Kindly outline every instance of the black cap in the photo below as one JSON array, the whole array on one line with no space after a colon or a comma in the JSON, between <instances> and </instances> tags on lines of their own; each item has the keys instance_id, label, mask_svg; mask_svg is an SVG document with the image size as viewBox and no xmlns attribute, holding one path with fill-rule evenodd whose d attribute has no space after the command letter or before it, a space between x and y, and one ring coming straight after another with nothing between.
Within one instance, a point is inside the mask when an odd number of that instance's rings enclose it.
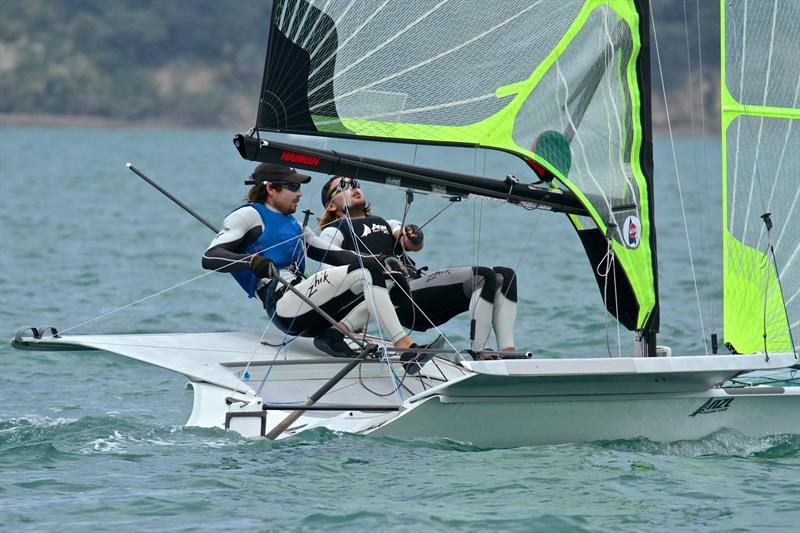
<instances>
[{"instance_id":1,"label":"black cap","mask_svg":"<svg viewBox=\"0 0 800 533\"><path fill-rule=\"evenodd\" d=\"M247 185L261 184L267 182L303 183L307 183L311 180L310 176L298 173L293 168L265 163L260 163L254 170L252 174L243 182Z\"/></svg>"}]
</instances>

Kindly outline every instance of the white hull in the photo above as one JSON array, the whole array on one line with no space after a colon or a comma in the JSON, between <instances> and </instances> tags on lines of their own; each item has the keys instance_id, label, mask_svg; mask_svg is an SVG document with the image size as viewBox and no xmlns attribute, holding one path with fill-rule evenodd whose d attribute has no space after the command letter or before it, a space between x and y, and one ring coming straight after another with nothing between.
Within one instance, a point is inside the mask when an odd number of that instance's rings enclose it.
<instances>
[{"instance_id":1,"label":"white hull","mask_svg":"<svg viewBox=\"0 0 800 533\"><path fill-rule=\"evenodd\" d=\"M488 448L639 438L665 442L701 438L727 427L754 437L772 434L800 434L800 387L754 387L723 389L717 385L745 371L784 368L798 363L792 354L772 354L768 362L763 355L712 356L653 358L542 359L455 363L437 358L424 367L420 377L405 376L402 367L369 360L351 372L317 403L317 407L351 406L343 410L307 411L280 438L285 438L314 427L361 434L425 439L446 438ZM307 339L297 339L275 357L277 348L260 344L255 333L235 333L65 337L43 341L15 339L16 347L31 349L68 349L78 347L106 350L186 374L194 390L194 408L187 425L231 428L246 436L264 436L348 362L320 354Z\"/></svg>"},{"instance_id":2,"label":"white hull","mask_svg":"<svg viewBox=\"0 0 800 533\"><path fill-rule=\"evenodd\" d=\"M702 438L727 427L755 437L773 434L800 433L800 387L781 389L763 386L761 394L737 395L718 389L700 393L677 395L644 395L538 398L511 401L489 399L452 403L445 397L432 398L370 433L400 437L447 438L489 448L626 439L644 437L654 441L667 442ZM718 400L720 408L691 415L703 407Z\"/></svg>"}]
</instances>

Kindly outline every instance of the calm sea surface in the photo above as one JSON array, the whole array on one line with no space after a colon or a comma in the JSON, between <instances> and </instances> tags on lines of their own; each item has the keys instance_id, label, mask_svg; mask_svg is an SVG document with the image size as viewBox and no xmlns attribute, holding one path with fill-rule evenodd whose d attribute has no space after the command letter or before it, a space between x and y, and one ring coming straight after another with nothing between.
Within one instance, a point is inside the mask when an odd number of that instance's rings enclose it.
<instances>
[{"instance_id":1,"label":"calm sea surface","mask_svg":"<svg viewBox=\"0 0 800 533\"><path fill-rule=\"evenodd\" d=\"M486 451L446 441L421 442L357 437L321 431L276 444L221 431L183 427L193 401L182 376L100 352L16 352L4 340L0 348L0 528L11 531L162 530L439 530L600 531L641 530L798 531L800 527L800 437L780 435L759 440L726 431L701 440L666 444L635 440ZM253 166L237 156L229 132L2 128L0 140L0 338L10 339L19 325L53 325L63 330L117 310L70 333L262 330L264 315L226 275L213 274L185 283L201 275L200 258L211 232L124 168L129 160L217 225L247 192L241 182ZM471 201L459 203L426 227L426 248L418 257L432 268L476 263L513 266L520 273L520 304L517 345L544 356L631 354L632 336L605 316L600 295L577 236L564 216ZM672 346L675 355L706 353L702 335L721 330L721 231L719 140L680 139L676 143L689 231L684 226L669 142L660 138L656 144L656 196L662 313L660 343ZM366 185L375 212L389 218L402 216L403 192ZM445 204L439 199L417 195L407 220L422 223ZM443 329L455 343L466 344L467 320L459 317ZM319 212L319 177L308 186L300 206ZM691 243L702 321L688 257L687 232ZM125 306L161 291L167 292L129 307Z\"/></svg>"}]
</instances>

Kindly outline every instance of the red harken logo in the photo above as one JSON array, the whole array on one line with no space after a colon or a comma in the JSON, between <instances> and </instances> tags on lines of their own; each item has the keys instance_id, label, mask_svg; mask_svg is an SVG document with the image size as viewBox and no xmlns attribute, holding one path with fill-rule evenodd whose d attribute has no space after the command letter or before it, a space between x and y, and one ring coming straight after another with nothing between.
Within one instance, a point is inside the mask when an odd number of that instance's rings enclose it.
<instances>
[{"instance_id":1,"label":"red harken logo","mask_svg":"<svg viewBox=\"0 0 800 533\"><path fill-rule=\"evenodd\" d=\"M293 163L298 165L315 166L313 167L319 166L320 162L320 158L318 157L307 155L289 151L283 151L280 156L280 160Z\"/></svg>"}]
</instances>

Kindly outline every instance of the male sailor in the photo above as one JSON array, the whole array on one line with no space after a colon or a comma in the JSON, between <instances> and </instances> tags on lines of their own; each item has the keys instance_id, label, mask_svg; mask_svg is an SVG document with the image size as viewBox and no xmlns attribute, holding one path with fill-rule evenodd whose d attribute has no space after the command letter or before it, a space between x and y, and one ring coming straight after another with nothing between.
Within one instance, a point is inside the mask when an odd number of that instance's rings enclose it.
<instances>
[{"instance_id":1,"label":"male sailor","mask_svg":"<svg viewBox=\"0 0 800 533\"><path fill-rule=\"evenodd\" d=\"M397 313L403 326L416 331L425 331L434 326L441 325L462 312L469 311L472 318L470 335L472 352L477 355L486 348L493 328L500 351L515 351L514 332L516 317L517 285L515 272L510 268L499 266L491 268L480 266L449 268L426 275L420 273L407 278L397 272L408 274L411 269L402 266L401 261L406 251L417 251L423 248L423 232L413 223L401 229L401 222L374 216L357 180L334 175L322 188L321 199L325 212L319 223L321 228L320 239L328 246L354 251L366 258L380 257L395 284L391 291L392 301L398 307Z\"/></svg>"},{"instance_id":2,"label":"male sailor","mask_svg":"<svg viewBox=\"0 0 800 533\"><path fill-rule=\"evenodd\" d=\"M211 242L202 259L203 268L232 274L251 299L258 296L272 321L288 335L314 336L317 348L331 355L348 357L355 354L344 341L343 334L311 306L278 282L275 276L279 276L293 285L312 302L350 331L354 331L360 326L365 314L378 321L385 338L398 347L405 348L412 345L395 312L379 265L374 261L362 261L351 252L327 246L307 228L301 228L293 216L302 195L301 186L312 178L287 167L260 163L244 183L252 186L248 194L248 202L231 212L224 220L222 229ZM311 244L308 257L319 261L324 248L326 261L334 266L305 279L305 243Z\"/></svg>"}]
</instances>

